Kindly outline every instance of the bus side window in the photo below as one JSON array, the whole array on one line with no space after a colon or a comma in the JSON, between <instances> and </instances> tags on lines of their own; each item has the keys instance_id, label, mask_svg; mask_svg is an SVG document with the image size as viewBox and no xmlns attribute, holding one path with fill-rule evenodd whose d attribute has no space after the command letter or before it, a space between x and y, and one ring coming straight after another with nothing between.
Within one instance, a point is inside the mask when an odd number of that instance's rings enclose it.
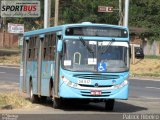
<instances>
[{"instance_id":1,"label":"bus side window","mask_svg":"<svg viewBox=\"0 0 160 120\"><path fill-rule=\"evenodd\" d=\"M32 59L31 58L31 49L29 49L28 52L28 60Z\"/></svg>"},{"instance_id":2,"label":"bus side window","mask_svg":"<svg viewBox=\"0 0 160 120\"><path fill-rule=\"evenodd\" d=\"M53 33L49 35L49 60L55 60L55 54L56 50L55 52L56 48L55 50L56 44L56 35L57 34Z\"/></svg>"},{"instance_id":3,"label":"bus side window","mask_svg":"<svg viewBox=\"0 0 160 120\"><path fill-rule=\"evenodd\" d=\"M46 60L47 58L46 52L46 48L44 48L43 51L43 59Z\"/></svg>"},{"instance_id":4,"label":"bus side window","mask_svg":"<svg viewBox=\"0 0 160 120\"><path fill-rule=\"evenodd\" d=\"M47 34L44 41L43 46L43 59L46 60L55 60L55 54L56 50L55 52L56 48L55 50L56 44L56 34L54 33L50 34Z\"/></svg>"},{"instance_id":5,"label":"bus side window","mask_svg":"<svg viewBox=\"0 0 160 120\"><path fill-rule=\"evenodd\" d=\"M54 58L53 53L54 49L53 51L54 48L53 47L49 47L49 60L53 60Z\"/></svg>"},{"instance_id":6,"label":"bus side window","mask_svg":"<svg viewBox=\"0 0 160 120\"><path fill-rule=\"evenodd\" d=\"M47 60L47 50L48 38L47 37L49 36L45 36L45 38L43 42L43 49L42 47L43 51L43 60Z\"/></svg>"},{"instance_id":7,"label":"bus side window","mask_svg":"<svg viewBox=\"0 0 160 120\"><path fill-rule=\"evenodd\" d=\"M37 37L31 37L29 41L29 45L28 54L28 59L29 61L36 60L37 60L38 54L38 46L37 41L38 43Z\"/></svg>"},{"instance_id":8,"label":"bus side window","mask_svg":"<svg viewBox=\"0 0 160 120\"><path fill-rule=\"evenodd\" d=\"M29 40L29 42L28 55L28 61L31 61L32 59L32 50L33 42L31 37Z\"/></svg>"},{"instance_id":9,"label":"bus side window","mask_svg":"<svg viewBox=\"0 0 160 120\"><path fill-rule=\"evenodd\" d=\"M38 46L39 40L38 39L40 38L36 37L34 39L35 43L34 41L34 60L37 60L38 58Z\"/></svg>"}]
</instances>

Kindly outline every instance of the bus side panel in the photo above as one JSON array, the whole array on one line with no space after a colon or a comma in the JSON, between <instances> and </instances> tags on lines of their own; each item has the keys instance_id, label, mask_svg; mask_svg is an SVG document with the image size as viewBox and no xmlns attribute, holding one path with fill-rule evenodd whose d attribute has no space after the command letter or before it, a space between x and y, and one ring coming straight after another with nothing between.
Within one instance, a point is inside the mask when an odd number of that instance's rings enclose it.
<instances>
[{"instance_id":1,"label":"bus side panel","mask_svg":"<svg viewBox=\"0 0 160 120\"><path fill-rule=\"evenodd\" d=\"M37 94L38 92L38 85L37 87L38 83L38 79L37 81L38 77L37 79L37 72L38 74L37 69L38 71L37 61L33 61L32 64L32 84L33 90L33 94Z\"/></svg>"},{"instance_id":2,"label":"bus side panel","mask_svg":"<svg viewBox=\"0 0 160 120\"><path fill-rule=\"evenodd\" d=\"M41 95L44 96L50 96L49 93L49 83L50 83L49 79L42 79L41 84L42 84L41 89Z\"/></svg>"},{"instance_id":3,"label":"bus side panel","mask_svg":"<svg viewBox=\"0 0 160 120\"><path fill-rule=\"evenodd\" d=\"M33 94L37 94L37 77L36 79L37 70L36 65L37 67L37 62L33 61L27 61L27 72L26 79L27 83L26 81L27 85L26 83L27 91L28 95L30 91L30 80L32 85L33 90Z\"/></svg>"},{"instance_id":4,"label":"bus side panel","mask_svg":"<svg viewBox=\"0 0 160 120\"><path fill-rule=\"evenodd\" d=\"M42 61L42 73L41 88L41 95L44 96L50 96L50 83L51 77L53 79L54 72L53 74L54 67L53 62L54 61Z\"/></svg>"},{"instance_id":5,"label":"bus side panel","mask_svg":"<svg viewBox=\"0 0 160 120\"><path fill-rule=\"evenodd\" d=\"M26 70L26 83L27 93L29 94L30 85L29 81L30 82L31 73L32 69L31 71L32 66L32 62L31 61L27 61Z\"/></svg>"}]
</instances>

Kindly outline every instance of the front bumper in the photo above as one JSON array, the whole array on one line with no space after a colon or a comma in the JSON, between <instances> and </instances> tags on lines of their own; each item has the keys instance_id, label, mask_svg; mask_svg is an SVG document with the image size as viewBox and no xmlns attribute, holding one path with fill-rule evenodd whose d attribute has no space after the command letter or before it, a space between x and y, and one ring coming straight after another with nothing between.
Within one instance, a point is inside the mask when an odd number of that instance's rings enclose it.
<instances>
[{"instance_id":1,"label":"front bumper","mask_svg":"<svg viewBox=\"0 0 160 120\"><path fill-rule=\"evenodd\" d=\"M91 90L87 89L88 90L84 89L78 89L71 87L64 83L60 86L59 92L59 96L62 98L70 98L85 99L128 99L128 84L127 84L124 86L123 87L111 90L102 89L101 92L103 94L99 95L91 95Z\"/></svg>"}]
</instances>

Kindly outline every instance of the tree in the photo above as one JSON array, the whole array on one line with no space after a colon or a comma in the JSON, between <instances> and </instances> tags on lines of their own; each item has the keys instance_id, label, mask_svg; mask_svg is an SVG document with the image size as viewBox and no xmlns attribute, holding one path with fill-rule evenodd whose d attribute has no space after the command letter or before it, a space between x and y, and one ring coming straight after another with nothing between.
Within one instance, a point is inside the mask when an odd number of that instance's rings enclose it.
<instances>
[{"instance_id":1,"label":"tree","mask_svg":"<svg viewBox=\"0 0 160 120\"><path fill-rule=\"evenodd\" d=\"M98 13L98 6L113 6L114 8L118 8L118 5L117 0L111 0L113 1L107 0L103 0L99 1L95 0L62 0L60 3L60 19L62 23L77 23L89 21L89 22L100 23L114 24L118 24L119 17L118 15L118 11L114 11L113 13Z\"/></svg>"},{"instance_id":2,"label":"tree","mask_svg":"<svg viewBox=\"0 0 160 120\"><path fill-rule=\"evenodd\" d=\"M150 39L151 41L156 40L160 40L160 21L159 23L160 17L160 1L154 0L131 0L130 3L130 12L129 21L129 25L132 26L142 27L147 29L147 32L142 34L148 37L150 37Z\"/></svg>"}]
</instances>

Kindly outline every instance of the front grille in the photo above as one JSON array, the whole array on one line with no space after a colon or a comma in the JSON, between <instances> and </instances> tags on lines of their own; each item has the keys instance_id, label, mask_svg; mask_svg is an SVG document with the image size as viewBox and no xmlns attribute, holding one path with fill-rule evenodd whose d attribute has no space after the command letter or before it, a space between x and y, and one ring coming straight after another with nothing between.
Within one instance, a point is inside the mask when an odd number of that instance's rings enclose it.
<instances>
[{"instance_id":1,"label":"front grille","mask_svg":"<svg viewBox=\"0 0 160 120\"><path fill-rule=\"evenodd\" d=\"M94 95L96 96L90 95L83 95L81 96L92 97L107 97L111 95Z\"/></svg>"},{"instance_id":2,"label":"front grille","mask_svg":"<svg viewBox=\"0 0 160 120\"><path fill-rule=\"evenodd\" d=\"M95 87L95 85L89 85L83 84L79 84L80 86L85 87ZM98 85L98 87L112 87L114 85Z\"/></svg>"},{"instance_id":3,"label":"front grille","mask_svg":"<svg viewBox=\"0 0 160 120\"><path fill-rule=\"evenodd\" d=\"M117 79L119 78L119 75L111 75L97 74L74 74L73 77L82 78L80 79L85 79L98 80L104 80Z\"/></svg>"}]
</instances>

